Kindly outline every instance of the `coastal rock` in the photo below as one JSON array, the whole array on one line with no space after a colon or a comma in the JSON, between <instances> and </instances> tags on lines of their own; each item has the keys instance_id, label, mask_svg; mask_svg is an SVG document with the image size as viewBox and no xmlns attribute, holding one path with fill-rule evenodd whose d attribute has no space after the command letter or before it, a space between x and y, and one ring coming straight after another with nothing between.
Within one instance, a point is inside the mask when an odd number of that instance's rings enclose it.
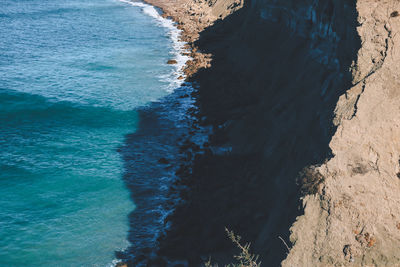
<instances>
[{"instance_id":1,"label":"coastal rock","mask_svg":"<svg viewBox=\"0 0 400 267\"><path fill-rule=\"evenodd\" d=\"M198 49L194 43L199 37L199 33L212 24L218 19L222 19L243 7L244 0L224 0L214 1L206 2L208 1L180 0L172 2L167 0L146 0L145 2L156 6L162 9L163 13L163 17L168 17L173 19L177 24L178 29L182 30L181 40L187 42L186 49L191 49L194 53ZM197 53L192 56L195 62L188 71L188 65L184 69L184 73L189 77L195 73L200 69L205 67L210 61L209 55L204 55L201 53ZM204 60L196 60L201 57Z\"/></svg>"},{"instance_id":2,"label":"coastal rock","mask_svg":"<svg viewBox=\"0 0 400 267\"><path fill-rule=\"evenodd\" d=\"M173 59L171 59L167 61L167 64L177 64L177 61Z\"/></svg>"},{"instance_id":3,"label":"coastal rock","mask_svg":"<svg viewBox=\"0 0 400 267\"><path fill-rule=\"evenodd\" d=\"M167 262L163 259L161 257L153 256L155 257L151 257L147 262L146 267L165 267L167 266Z\"/></svg>"},{"instance_id":4,"label":"coastal rock","mask_svg":"<svg viewBox=\"0 0 400 267\"><path fill-rule=\"evenodd\" d=\"M169 160L165 158L160 158L158 161L158 163L163 164L169 164Z\"/></svg>"}]
</instances>

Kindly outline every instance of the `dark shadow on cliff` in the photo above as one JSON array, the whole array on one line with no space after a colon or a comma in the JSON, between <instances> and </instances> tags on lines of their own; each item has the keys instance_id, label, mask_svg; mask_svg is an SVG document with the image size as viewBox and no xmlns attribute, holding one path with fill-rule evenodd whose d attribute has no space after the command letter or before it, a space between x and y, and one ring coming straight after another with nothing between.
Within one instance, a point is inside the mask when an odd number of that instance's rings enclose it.
<instances>
[{"instance_id":1,"label":"dark shadow on cliff","mask_svg":"<svg viewBox=\"0 0 400 267\"><path fill-rule=\"evenodd\" d=\"M232 245L225 234L224 227L227 227L243 237L244 241L251 241L255 252L260 254L263 266L279 266L288 251L278 236L288 240L290 227L297 216L301 214L299 186L296 182L299 172L307 166L321 164L332 155L328 145L335 130L332 122L336 101L351 85L350 67L360 46L360 41L356 31L357 15L354 1L319 0L314 7L316 11L315 19L308 20L300 15L298 24L294 28L295 14L306 1L289 4L288 0L280 7L275 4L273 9L268 6L269 0L256 2L253 7L247 6L202 32L197 44L204 53L213 53L212 67L198 72L192 79L199 83L197 101L201 116L206 116L204 123L212 125L215 133L210 137L210 146L204 155L198 155L191 167L181 172L181 179L189 188L181 193L189 201L177 208L175 213L169 219L173 226L161 240L160 254L169 258L188 260L191 266L198 266L209 255L222 263L226 263L228 254L232 255ZM317 31L319 23L330 25L325 33ZM270 13L263 14L263 8Z\"/></svg>"}]
</instances>

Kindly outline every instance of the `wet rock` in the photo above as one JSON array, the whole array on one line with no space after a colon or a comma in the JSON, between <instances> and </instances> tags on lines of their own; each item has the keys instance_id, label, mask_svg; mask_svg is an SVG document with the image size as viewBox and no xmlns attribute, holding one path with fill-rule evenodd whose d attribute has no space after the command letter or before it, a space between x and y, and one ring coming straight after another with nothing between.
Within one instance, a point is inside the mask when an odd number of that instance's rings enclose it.
<instances>
[{"instance_id":1,"label":"wet rock","mask_svg":"<svg viewBox=\"0 0 400 267\"><path fill-rule=\"evenodd\" d=\"M163 157L159 159L158 162L158 163L163 164L169 164L169 160Z\"/></svg>"},{"instance_id":2,"label":"wet rock","mask_svg":"<svg viewBox=\"0 0 400 267\"><path fill-rule=\"evenodd\" d=\"M167 64L177 64L177 61L173 59L171 59L167 61Z\"/></svg>"},{"instance_id":3,"label":"wet rock","mask_svg":"<svg viewBox=\"0 0 400 267\"><path fill-rule=\"evenodd\" d=\"M155 257L150 259L149 259L146 265L146 267L162 267L167 266L166 261L164 260L160 257Z\"/></svg>"}]
</instances>

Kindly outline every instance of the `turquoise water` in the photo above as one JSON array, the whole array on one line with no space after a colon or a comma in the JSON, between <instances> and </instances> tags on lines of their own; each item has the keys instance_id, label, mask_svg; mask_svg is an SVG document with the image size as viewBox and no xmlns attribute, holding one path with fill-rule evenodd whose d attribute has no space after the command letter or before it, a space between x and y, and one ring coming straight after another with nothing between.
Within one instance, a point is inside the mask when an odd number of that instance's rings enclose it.
<instances>
[{"instance_id":1,"label":"turquoise water","mask_svg":"<svg viewBox=\"0 0 400 267\"><path fill-rule=\"evenodd\" d=\"M108 266L115 259L114 252L127 247L128 215L135 207L121 178L123 171L123 162L117 150L122 145L126 134L135 132L138 126L139 116L135 109L164 96L170 91L175 69L165 63L174 54L170 28L161 25L162 21L143 12L143 6L132 6L127 3L111 0L0 0L0 9L0 266Z\"/></svg>"}]
</instances>

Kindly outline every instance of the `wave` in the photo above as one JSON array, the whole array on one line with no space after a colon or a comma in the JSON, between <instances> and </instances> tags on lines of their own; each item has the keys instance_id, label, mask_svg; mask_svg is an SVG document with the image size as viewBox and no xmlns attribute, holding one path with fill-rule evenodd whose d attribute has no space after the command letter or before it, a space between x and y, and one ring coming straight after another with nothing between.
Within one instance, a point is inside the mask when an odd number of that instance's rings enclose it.
<instances>
[{"instance_id":1,"label":"wave","mask_svg":"<svg viewBox=\"0 0 400 267\"><path fill-rule=\"evenodd\" d=\"M52 6L51 4L44 9L39 9L35 6L31 9L8 9L0 10L0 18L13 18L11 19L20 18L37 18L41 17L46 16L58 15L66 13L75 13L80 12L84 9L92 9L94 8L99 9L103 9L108 11L112 8L119 8L113 5L101 4L87 4L80 2L79 5L72 5L69 7L59 7L56 5ZM7 8L7 1L5 5Z\"/></svg>"},{"instance_id":2,"label":"wave","mask_svg":"<svg viewBox=\"0 0 400 267\"><path fill-rule=\"evenodd\" d=\"M105 127L116 124L116 120L122 121L127 120L131 120L137 115L135 110L129 111L119 110L107 107L97 107L89 105L84 105L66 101L53 101L45 97L28 93L9 90L0 90L0 108L2 111L0 114L1 127L16 125L20 125L22 120L25 124L34 124L40 121L53 121L59 124L67 123L71 125L85 125L88 127ZM100 121L98 118L102 118Z\"/></svg>"},{"instance_id":3,"label":"wave","mask_svg":"<svg viewBox=\"0 0 400 267\"><path fill-rule=\"evenodd\" d=\"M174 65L175 69L170 77L166 76L159 77L169 82L168 91L171 92L175 89L180 86L184 83L184 79L178 79L181 77L185 78L186 76L183 71L183 69L187 61L192 58L183 54L184 53L189 51L185 47L186 42L180 40L180 36L181 38L182 31L176 27L176 23L171 19L166 18L162 17L155 7L151 5L141 2L137 2L126 0L118 0L121 2L129 4L133 6L140 7L145 14L151 17L161 26L168 29L168 34L173 43L173 57L178 63Z\"/></svg>"}]
</instances>

